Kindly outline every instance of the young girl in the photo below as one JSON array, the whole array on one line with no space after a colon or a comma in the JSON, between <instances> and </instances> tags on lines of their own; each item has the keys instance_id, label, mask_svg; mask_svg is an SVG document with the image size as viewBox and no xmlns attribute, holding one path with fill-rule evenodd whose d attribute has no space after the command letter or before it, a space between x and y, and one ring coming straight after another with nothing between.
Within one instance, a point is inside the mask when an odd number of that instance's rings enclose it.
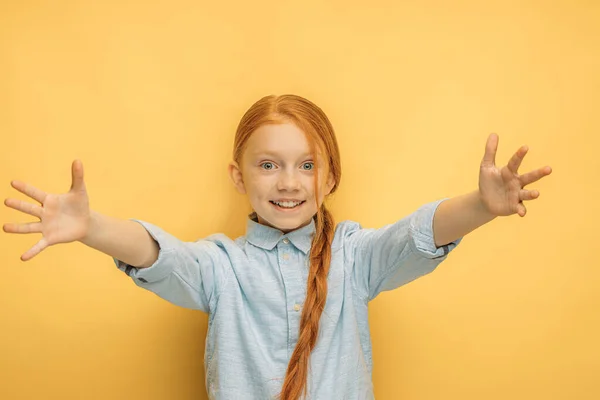
<instances>
[{"instance_id":1,"label":"young girl","mask_svg":"<svg viewBox=\"0 0 600 400\"><path fill-rule=\"evenodd\" d=\"M116 219L90 210L80 160L72 163L72 189L63 195L48 194L23 182L13 181L11 186L39 202L40 206L7 198L5 205L41 219L37 222L3 225L6 233L42 233L42 239L20 258L26 262L50 245L78 240L113 257L117 267L131 277L134 283L179 306L200 310L209 314L205 356L206 386L210 399L271 399L296 400L304 395L312 399L373 399L372 356L367 313L368 303L382 291L391 290L433 271L469 232L498 216L526 213L523 201L537 198L540 193L522 188L552 172L549 166L519 176L517 170L528 148L522 146L503 169L494 166L498 137L490 134L480 169L479 188L469 194L426 204L405 218L378 229L364 229L356 222L346 220L336 225L323 200L339 187L341 176L340 154L333 128L323 111L309 100L293 95L263 97L246 112L237 129L229 175L238 191L247 196L254 212L248 216L246 235L233 240L220 232L195 242L184 242L145 221Z\"/></svg>"}]
</instances>

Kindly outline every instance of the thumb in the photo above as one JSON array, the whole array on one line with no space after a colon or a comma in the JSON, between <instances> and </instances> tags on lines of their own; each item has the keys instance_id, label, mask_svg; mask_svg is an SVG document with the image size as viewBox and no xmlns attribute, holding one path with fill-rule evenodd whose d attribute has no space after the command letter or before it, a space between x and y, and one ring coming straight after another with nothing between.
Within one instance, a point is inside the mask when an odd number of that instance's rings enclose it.
<instances>
[{"instance_id":1,"label":"thumb","mask_svg":"<svg viewBox=\"0 0 600 400\"><path fill-rule=\"evenodd\" d=\"M485 153L481 165L483 167L490 167L495 165L495 159L497 151L499 139L498 135L492 132L488 137L485 148Z\"/></svg>"},{"instance_id":2,"label":"thumb","mask_svg":"<svg viewBox=\"0 0 600 400\"><path fill-rule=\"evenodd\" d=\"M72 181L71 190L79 191L80 190L85 190L84 176L83 165L80 160L75 160L72 164Z\"/></svg>"},{"instance_id":3,"label":"thumb","mask_svg":"<svg viewBox=\"0 0 600 400\"><path fill-rule=\"evenodd\" d=\"M37 243L22 255L20 259L23 261L27 261L31 259L37 255L46 248L48 247L48 243L44 237L42 237Z\"/></svg>"}]
</instances>

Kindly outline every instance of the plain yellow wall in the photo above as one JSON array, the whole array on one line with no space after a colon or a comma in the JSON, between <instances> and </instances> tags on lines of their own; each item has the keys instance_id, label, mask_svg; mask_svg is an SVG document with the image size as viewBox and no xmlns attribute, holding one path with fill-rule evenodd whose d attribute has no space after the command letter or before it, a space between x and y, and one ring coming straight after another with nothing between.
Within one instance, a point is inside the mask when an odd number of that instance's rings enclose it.
<instances>
[{"instance_id":1,"label":"plain yellow wall","mask_svg":"<svg viewBox=\"0 0 600 400\"><path fill-rule=\"evenodd\" d=\"M487 399L600 399L600 269L598 240L600 95L600 9L598 1L377 1L360 2L212 1L98 2L92 0L53 2L32 1L2 2L0 16L0 198L27 198L10 187L9 180L20 179L53 193L69 190L71 161L81 158L93 209L117 217L149 220L188 242L221 231L233 238L243 234L248 206L226 176L235 128L245 109L265 94L295 93L311 99L323 108L335 126L342 153L343 175L340 189L330 204L336 220L354 219L366 227L379 227L403 217L424 203L477 189L478 166L490 131L501 136L497 161L503 165L521 144L531 146L521 171L551 165L554 173L533 187L541 191L540 199L529 203L527 216L498 219L467 236L459 248L432 274L379 297L370 304L375 393L378 400ZM26 264L18 259L40 236L0 234L0 399L205 399L203 357L207 315L175 306L135 286L106 256L79 243L51 247ZM2 205L0 223L33 220Z\"/></svg>"}]
</instances>

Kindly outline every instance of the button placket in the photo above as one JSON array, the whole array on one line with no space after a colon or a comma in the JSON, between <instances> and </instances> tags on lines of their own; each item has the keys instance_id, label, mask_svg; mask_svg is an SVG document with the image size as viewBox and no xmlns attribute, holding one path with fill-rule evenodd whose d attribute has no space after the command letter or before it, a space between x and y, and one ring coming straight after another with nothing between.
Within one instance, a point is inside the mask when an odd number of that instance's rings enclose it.
<instances>
[{"instance_id":1,"label":"button placket","mask_svg":"<svg viewBox=\"0 0 600 400\"><path fill-rule=\"evenodd\" d=\"M300 323L300 313L302 309L302 303L297 300L301 299L304 291L303 286L304 282L303 275L305 271L300 267L304 264L303 260L298 266L292 265L298 261L295 250L291 243L290 239L286 237L281 237L277 246L282 275L284 279L288 313L288 358L292 353L294 348L298 340L298 331Z\"/></svg>"},{"instance_id":2,"label":"button placket","mask_svg":"<svg viewBox=\"0 0 600 400\"><path fill-rule=\"evenodd\" d=\"M289 246L282 246L284 252L282 256L283 260L287 261L290 259ZM282 243L286 245L288 245L290 242L288 238L286 237L282 239Z\"/></svg>"}]
</instances>

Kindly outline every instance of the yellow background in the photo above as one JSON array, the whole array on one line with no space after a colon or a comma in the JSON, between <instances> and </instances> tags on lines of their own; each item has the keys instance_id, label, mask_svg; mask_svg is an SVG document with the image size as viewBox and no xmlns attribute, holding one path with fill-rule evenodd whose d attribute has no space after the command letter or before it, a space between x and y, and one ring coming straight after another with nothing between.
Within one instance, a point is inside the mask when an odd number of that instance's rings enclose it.
<instances>
[{"instance_id":1,"label":"yellow background","mask_svg":"<svg viewBox=\"0 0 600 400\"><path fill-rule=\"evenodd\" d=\"M71 187L70 162L81 158L93 209L116 217L146 219L188 242L221 231L233 238L243 234L248 204L234 189L226 173L236 125L248 106L266 94L298 93L321 105L335 126L342 153L343 176L340 189L330 203L336 220L354 219L366 227L379 227L405 216L424 203L477 189L478 167L489 132L500 134L497 162L504 165L521 144L531 146L520 171L551 165L554 173L531 187L541 190L540 199L528 203L528 216L497 219L472 233L434 273L377 298L370 306L376 398L381 400L486 399L600 399L600 267L597 234L599 218L600 2L596 1L316 1L153 1L5 1L0 5L0 198L27 198L10 187L10 179L22 180L49 192L62 193ZM1 232L0 399L206 399L202 364L207 315L175 306L135 286L105 255L79 243L51 247L26 264L18 258L39 239L39 235L11 235ZM1 206L0 223L32 221L31 217Z\"/></svg>"}]
</instances>

